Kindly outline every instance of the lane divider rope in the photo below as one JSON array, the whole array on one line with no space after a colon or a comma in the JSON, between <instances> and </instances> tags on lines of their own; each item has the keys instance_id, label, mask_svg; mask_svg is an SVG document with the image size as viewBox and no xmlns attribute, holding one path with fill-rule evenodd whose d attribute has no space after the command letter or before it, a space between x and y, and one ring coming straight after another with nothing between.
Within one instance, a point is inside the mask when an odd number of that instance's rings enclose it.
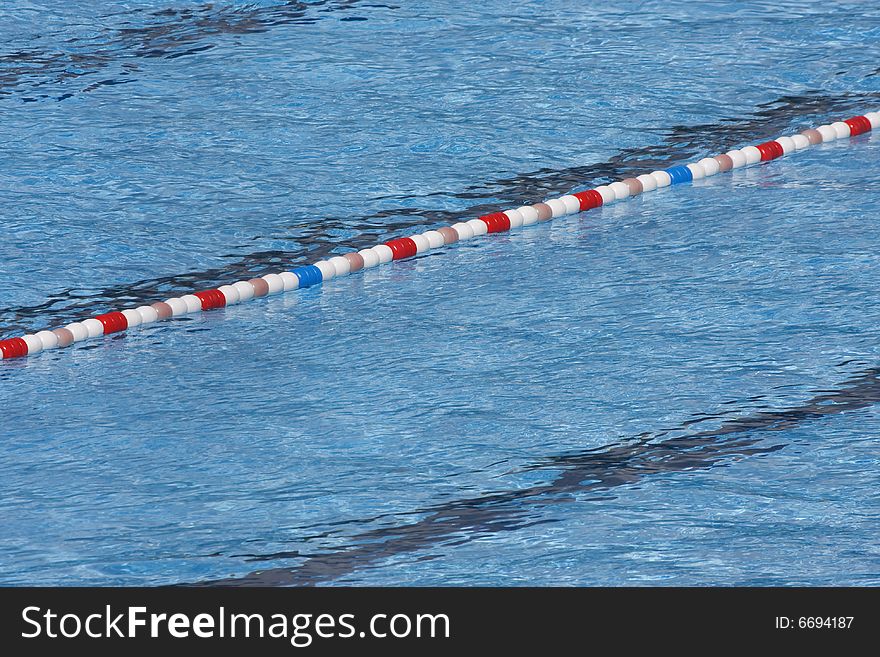
<instances>
[{"instance_id":1,"label":"lane divider rope","mask_svg":"<svg viewBox=\"0 0 880 657\"><path fill-rule=\"evenodd\" d=\"M423 252L488 234L506 231L585 211L660 188L691 181L750 165L766 162L814 145L859 135L880 127L880 112L875 111L787 136L702 159L697 162L656 171L534 204L494 213L407 237L396 238L370 248L333 257L311 264L169 299L148 305L111 312L51 330L0 340L0 359L18 358L150 324L182 315L221 308L266 296L321 284L334 278L394 261L412 257Z\"/></svg>"}]
</instances>

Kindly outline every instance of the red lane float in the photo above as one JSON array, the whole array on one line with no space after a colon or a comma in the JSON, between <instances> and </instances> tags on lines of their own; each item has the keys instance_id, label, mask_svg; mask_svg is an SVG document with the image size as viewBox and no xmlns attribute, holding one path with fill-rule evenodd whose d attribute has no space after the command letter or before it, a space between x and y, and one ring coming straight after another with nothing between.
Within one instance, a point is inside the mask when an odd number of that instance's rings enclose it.
<instances>
[{"instance_id":1,"label":"red lane float","mask_svg":"<svg viewBox=\"0 0 880 657\"><path fill-rule=\"evenodd\" d=\"M2 359L8 359L26 356L28 353L28 347L26 342L19 337L0 340L0 353L2 353Z\"/></svg>"},{"instance_id":2,"label":"red lane float","mask_svg":"<svg viewBox=\"0 0 880 657\"><path fill-rule=\"evenodd\" d=\"M478 218L486 224L488 233L502 232L510 230L511 226L510 218L503 212L498 212L486 215L485 215Z\"/></svg>"},{"instance_id":3,"label":"red lane float","mask_svg":"<svg viewBox=\"0 0 880 657\"><path fill-rule=\"evenodd\" d=\"M759 144L756 146L760 152L762 161L768 161L783 156L784 152L781 144L777 141L773 140Z\"/></svg>"},{"instance_id":4,"label":"red lane float","mask_svg":"<svg viewBox=\"0 0 880 657\"><path fill-rule=\"evenodd\" d=\"M408 237L402 237L385 242L385 245L391 249L393 261L414 256L418 253L418 248L414 240Z\"/></svg>"},{"instance_id":5,"label":"red lane float","mask_svg":"<svg viewBox=\"0 0 880 657\"><path fill-rule=\"evenodd\" d=\"M226 299L221 291L217 289L204 290L206 291L195 292L194 296L198 297L201 301L202 306L202 310L206 310L225 307L226 303Z\"/></svg>"},{"instance_id":6,"label":"red lane float","mask_svg":"<svg viewBox=\"0 0 880 657\"><path fill-rule=\"evenodd\" d=\"M871 131L872 127L871 122L864 116L856 116L844 121L850 128L851 132L851 136L855 136Z\"/></svg>"},{"instance_id":7,"label":"red lane float","mask_svg":"<svg viewBox=\"0 0 880 657\"><path fill-rule=\"evenodd\" d=\"M580 202L580 211L584 211L602 206L603 204L603 199L601 193L593 189L573 194Z\"/></svg>"},{"instance_id":8,"label":"red lane float","mask_svg":"<svg viewBox=\"0 0 880 657\"><path fill-rule=\"evenodd\" d=\"M108 334L122 331L128 328L128 321L122 312L112 312L94 317L104 326L103 334Z\"/></svg>"},{"instance_id":9,"label":"red lane float","mask_svg":"<svg viewBox=\"0 0 880 657\"><path fill-rule=\"evenodd\" d=\"M880 127L880 112L869 113L739 149L690 163L627 178L591 189L504 211L490 213L471 220L431 230L409 237L400 237L360 251L339 255L288 271L270 274L121 311L114 311L48 331L0 340L0 359L18 358L45 350L65 347L80 341L118 332L185 314L219 308L282 292L308 287L396 260L413 257L422 252L491 233L497 233L600 207L604 205L673 185L702 179L752 164L769 161L809 147L842 138L860 135Z\"/></svg>"}]
</instances>

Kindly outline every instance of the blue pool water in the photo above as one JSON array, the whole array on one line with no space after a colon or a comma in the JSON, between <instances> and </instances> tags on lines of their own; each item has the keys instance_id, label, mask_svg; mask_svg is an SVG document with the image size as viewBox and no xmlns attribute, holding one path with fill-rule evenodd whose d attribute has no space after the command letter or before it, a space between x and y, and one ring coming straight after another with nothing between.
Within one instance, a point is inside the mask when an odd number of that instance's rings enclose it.
<instances>
[{"instance_id":1,"label":"blue pool water","mask_svg":"<svg viewBox=\"0 0 880 657\"><path fill-rule=\"evenodd\" d=\"M304 290L0 365L0 584L118 584L689 585L880 585L880 368L878 134L823 145L762 166L671 188L591 212L460 245ZM15 2L0 7L0 338L285 268L386 239L675 164L880 107L880 6L849 2L536 2L321 3Z\"/></svg>"}]
</instances>

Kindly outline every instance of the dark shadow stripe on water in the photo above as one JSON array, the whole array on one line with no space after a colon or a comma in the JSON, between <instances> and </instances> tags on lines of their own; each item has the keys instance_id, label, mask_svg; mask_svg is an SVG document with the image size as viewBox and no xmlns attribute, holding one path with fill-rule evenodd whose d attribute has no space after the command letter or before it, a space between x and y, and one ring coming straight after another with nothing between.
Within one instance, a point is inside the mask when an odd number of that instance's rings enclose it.
<instances>
[{"instance_id":1,"label":"dark shadow stripe on water","mask_svg":"<svg viewBox=\"0 0 880 657\"><path fill-rule=\"evenodd\" d=\"M156 301L168 296L220 285L317 260L339 249L360 249L417 227L427 228L452 223L504 207L511 207L668 166L672 162L725 151L730 148L776 136L786 131L802 129L820 120L863 108L866 102L880 98L880 93L854 93L830 96L818 92L797 96L784 96L759 106L747 116L694 126L675 125L665 130L666 138L660 145L625 149L604 162L556 170L542 169L467 187L460 191L438 191L431 194L390 199L417 201L427 204L434 196L471 201L466 208L456 211L397 207L358 217L325 217L306 225L292 224L284 227L297 237L274 236L275 240L291 241L290 249L254 251L245 255L228 256L229 262L220 267L150 278L90 291L79 288L68 288L50 296L45 302L34 305L0 308L0 336L20 334L79 320L107 311ZM340 232L356 232L357 236L344 240L338 239Z\"/></svg>"},{"instance_id":2,"label":"dark shadow stripe on water","mask_svg":"<svg viewBox=\"0 0 880 657\"><path fill-rule=\"evenodd\" d=\"M572 454L550 456L527 467L523 471L560 471L551 482L526 488L492 493L417 510L399 516L424 515L418 522L366 531L351 537L348 546L307 557L296 567L261 570L243 576L198 583L188 586L303 586L332 581L392 558L442 545L460 545L479 537L517 530L546 521L543 509L548 506L592 499L600 502L602 493L641 482L654 475L672 474L723 466L748 457L772 453L786 447L784 443L770 443L767 433L780 432L826 417L871 406L880 401L880 368L872 368L857 374L836 390L821 392L801 405L777 410L762 411L723 421L717 429L696 432L658 441L656 435L642 436L613 445ZM291 552L252 556L250 560L274 560L304 556Z\"/></svg>"},{"instance_id":3,"label":"dark shadow stripe on water","mask_svg":"<svg viewBox=\"0 0 880 657\"><path fill-rule=\"evenodd\" d=\"M64 46L52 45L52 50L35 46L0 55L0 96L18 94L25 103L46 100L62 101L81 93L93 91L100 86L133 81L139 70L138 60L161 58L176 59L209 50L215 45L212 41L228 35L242 35L264 32L279 26L315 23L320 20L360 5L362 0L320 0L313 2L288 2L270 6L236 6L208 4L187 8L170 8L159 10L136 9L106 16L106 20L120 23L123 27L102 28L96 36L67 38L62 34L55 40ZM100 73L105 78L102 82L82 85L81 80L88 80ZM362 6L396 9L394 5L374 4Z\"/></svg>"}]
</instances>

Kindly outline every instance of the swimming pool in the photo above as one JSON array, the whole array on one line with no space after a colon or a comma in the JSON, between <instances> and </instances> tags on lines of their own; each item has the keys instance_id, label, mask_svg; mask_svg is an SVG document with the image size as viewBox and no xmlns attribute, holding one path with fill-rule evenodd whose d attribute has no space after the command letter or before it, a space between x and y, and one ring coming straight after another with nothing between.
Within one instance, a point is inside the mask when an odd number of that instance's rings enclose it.
<instances>
[{"instance_id":1,"label":"swimming pool","mask_svg":"<svg viewBox=\"0 0 880 657\"><path fill-rule=\"evenodd\" d=\"M880 277L875 236L878 134L870 134L530 228L459 245L298 292L174 321L18 361L0 362L5 433L0 461L0 583L9 584L775 584L880 584L877 530L878 325L874 289ZM108 4L99 16L90 2L0 10L0 104L2 108L0 338L277 270L402 235L708 155L880 106L880 11L860 4L603 3L603 11L571 3L405 3Z\"/></svg>"}]
</instances>

